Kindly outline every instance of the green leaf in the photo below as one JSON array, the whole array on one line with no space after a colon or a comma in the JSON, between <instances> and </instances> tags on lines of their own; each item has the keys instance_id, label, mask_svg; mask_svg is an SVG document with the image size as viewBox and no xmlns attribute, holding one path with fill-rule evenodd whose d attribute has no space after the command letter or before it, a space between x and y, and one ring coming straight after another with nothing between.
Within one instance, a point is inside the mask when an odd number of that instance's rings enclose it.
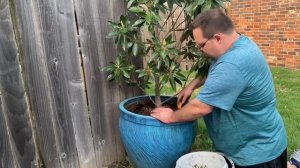
<instances>
[{"instance_id":1,"label":"green leaf","mask_svg":"<svg viewBox=\"0 0 300 168\"><path fill-rule=\"evenodd\" d=\"M202 7L201 11L203 12L208 10L211 9L212 3L212 1L210 0L209 1L205 1L205 2Z\"/></svg>"},{"instance_id":2,"label":"green leaf","mask_svg":"<svg viewBox=\"0 0 300 168\"><path fill-rule=\"evenodd\" d=\"M184 6L181 4L183 4L187 1L185 0L175 0L174 3L180 7Z\"/></svg>"},{"instance_id":3,"label":"green leaf","mask_svg":"<svg viewBox=\"0 0 300 168\"><path fill-rule=\"evenodd\" d=\"M166 37L166 42L169 43L172 41L172 34L169 34L167 38Z\"/></svg>"},{"instance_id":4,"label":"green leaf","mask_svg":"<svg viewBox=\"0 0 300 168\"><path fill-rule=\"evenodd\" d=\"M213 2L212 6L215 8L221 7L225 7L225 2L229 2L232 0L213 0Z\"/></svg>"},{"instance_id":5,"label":"green leaf","mask_svg":"<svg viewBox=\"0 0 300 168\"><path fill-rule=\"evenodd\" d=\"M147 12L145 16L145 19L146 23L150 24L152 20L152 16L151 13ZM150 28L150 27L149 26L149 28Z\"/></svg>"},{"instance_id":6,"label":"green leaf","mask_svg":"<svg viewBox=\"0 0 300 168\"><path fill-rule=\"evenodd\" d=\"M119 24L111 21L108 21L108 24L114 29L115 29L119 27Z\"/></svg>"},{"instance_id":7,"label":"green leaf","mask_svg":"<svg viewBox=\"0 0 300 168\"><path fill-rule=\"evenodd\" d=\"M168 82L169 78L169 76L168 75L164 75L161 82L161 86L163 86Z\"/></svg>"},{"instance_id":8,"label":"green leaf","mask_svg":"<svg viewBox=\"0 0 300 168\"><path fill-rule=\"evenodd\" d=\"M120 18L120 20L122 27L125 27L130 24L130 21L127 15L121 15ZM123 24L123 25L122 26L122 24Z\"/></svg>"},{"instance_id":9,"label":"green leaf","mask_svg":"<svg viewBox=\"0 0 300 168\"><path fill-rule=\"evenodd\" d=\"M127 44L127 48L128 48L132 47L134 43L132 42L128 42Z\"/></svg>"},{"instance_id":10,"label":"green leaf","mask_svg":"<svg viewBox=\"0 0 300 168\"><path fill-rule=\"evenodd\" d=\"M155 53L151 54L151 56L149 62L151 62L155 60L156 59L157 59L158 54L156 53Z\"/></svg>"},{"instance_id":11,"label":"green leaf","mask_svg":"<svg viewBox=\"0 0 300 168\"><path fill-rule=\"evenodd\" d=\"M200 5L201 5L206 1L208 0L197 0L196 3L197 1L197 6Z\"/></svg>"},{"instance_id":12,"label":"green leaf","mask_svg":"<svg viewBox=\"0 0 300 168\"><path fill-rule=\"evenodd\" d=\"M205 61L200 68L198 68L196 76L199 77L206 77L208 73L210 65L208 61Z\"/></svg>"},{"instance_id":13,"label":"green leaf","mask_svg":"<svg viewBox=\"0 0 300 168\"><path fill-rule=\"evenodd\" d=\"M163 50L162 52L161 50L160 55L162 58L163 59L165 59L167 55L166 54Z\"/></svg>"},{"instance_id":14,"label":"green leaf","mask_svg":"<svg viewBox=\"0 0 300 168\"><path fill-rule=\"evenodd\" d=\"M182 81L186 81L186 77L181 73L180 72L176 72L174 75L175 77Z\"/></svg>"},{"instance_id":15,"label":"green leaf","mask_svg":"<svg viewBox=\"0 0 300 168\"><path fill-rule=\"evenodd\" d=\"M153 20L154 18L154 21L158 22L162 20L161 19L159 15L160 14L157 14L153 12L151 12L152 16Z\"/></svg>"},{"instance_id":16,"label":"green leaf","mask_svg":"<svg viewBox=\"0 0 300 168\"><path fill-rule=\"evenodd\" d=\"M143 4L147 3L149 0L138 0L138 3Z\"/></svg>"},{"instance_id":17,"label":"green leaf","mask_svg":"<svg viewBox=\"0 0 300 168\"><path fill-rule=\"evenodd\" d=\"M165 64L169 66L170 64L170 59L165 59Z\"/></svg>"},{"instance_id":18,"label":"green leaf","mask_svg":"<svg viewBox=\"0 0 300 168\"><path fill-rule=\"evenodd\" d=\"M192 30L190 29L186 29L188 30L184 31L180 39L181 42L185 41L188 37L192 35Z\"/></svg>"},{"instance_id":19,"label":"green leaf","mask_svg":"<svg viewBox=\"0 0 300 168\"><path fill-rule=\"evenodd\" d=\"M115 41L115 45L116 44L119 46L121 46L122 42L122 36L123 35L119 34L116 39Z\"/></svg>"},{"instance_id":20,"label":"green leaf","mask_svg":"<svg viewBox=\"0 0 300 168\"><path fill-rule=\"evenodd\" d=\"M177 84L182 85L181 79L180 81L179 79L175 77L174 79L176 83L179 83Z\"/></svg>"},{"instance_id":21,"label":"green leaf","mask_svg":"<svg viewBox=\"0 0 300 168\"><path fill-rule=\"evenodd\" d=\"M125 70L123 68L122 70L121 68L122 74L124 77L129 79L130 77L129 73Z\"/></svg>"},{"instance_id":22,"label":"green leaf","mask_svg":"<svg viewBox=\"0 0 300 168\"><path fill-rule=\"evenodd\" d=\"M138 77L139 78L141 78L145 76L146 74L146 72L144 71L140 71Z\"/></svg>"},{"instance_id":23,"label":"green leaf","mask_svg":"<svg viewBox=\"0 0 300 168\"><path fill-rule=\"evenodd\" d=\"M109 74L111 75L108 75L107 80L110 81L114 80L115 76L113 74Z\"/></svg>"},{"instance_id":24,"label":"green leaf","mask_svg":"<svg viewBox=\"0 0 300 168\"><path fill-rule=\"evenodd\" d=\"M108 33L109 34L105 37L107 38L111 38L116 37L119 35L119 32L112 32Z\"/></svg>"},{"instance_id":25,"label":"green leaf","mask_svg":"<svg viewBox=\"0 0 300 168\"><path fill-rule=\"evenodd\" d=\"M102 69L99 70L101 71L105 71L110 73L113 72L114 68L113 67L113 63L109 63L111 64L107 66L102 68Z\"/></svg>"},{"instance_id":26,"label":"green leaf","mask_svg":"<svg viewBox=\"0 0 300 168\"><path fill-rule=\"evenodd\" d=\"M211 0L205 0L207 1L203 0L195 0L195 1L185 8L185 12L186 11L188 15L193 16L194 12L196 11L197 7L204 4L205 2L210 1L211 3Z\"/></svg>"},{"instance_id":27,"label":"green leaf","mask_svg":"<svg viewBox=\"0 0 300 168\"><path fill-rule=\"evenodd\" d=\"M170 51L176 51L176 47L175 49L176 45L176 42L175 41L171 41L165 46L170 49L172 50Z\"/></svg>"},{"instance_id":28,"label":"green leaf","mask_svg":"<svg viewBox=\"0 0 300 168\"><path fill-rule=\"evenodd\" d=\"M126 62L127 66L126 68L125 66L125 70L130 71L131 71L135 68L134 65L128 65Z\"/></svg>"},{"instance_id":29,"label":"green leaf","mask_svg":"<svg viewBox=\"0 0 300 168\"><path fill-rule=\"evenodd\" d=\"M125 35L123 35L122 43L122 47L123 51L126 51L127 47L127 40Z\"/></svg>"},{"instance_id":30,"label":"green leaf","mask_svg":"<svg viewBox=\"0 0 300 168\"><path fill-rule=\"evenodd\" d=\"M173 90L176 90L176 85L175 81L173 77L170 77L169 80L169 82Z\"/></svg>"},{"instance_id":31,"label":"green leaf","mask_svg":"<svg viewBox=\"0 0 300 168\"><path fill-rule=\"evenodd\" d=\"M161 67L162 61L161 60L157 60L157 69L160 69Z\"/></svg>"},{"instance_id":32,"label":"green leaf","mask_svg":"<svg viewBox=\"0 0 300 168\"><path fill-rule=\"evenodd\" d=\"M158 8L163 14L166 14L167 10L168 10L165 5L161 4L163 5L159 5Z\"/></svg>"},{"instance_id":33,"label":"green leaf","mask_svg":"<svg viewBox=\"0 0 300 168\"><path fill-rule=\"evenodd\" d=\"M129 9L132 5L135 0L130 0L127 5L127 9Z\"/></svg>"},{"instance_id":34,"label":"green leaf","mask_svg":"<svg viewBox=\"0 0 300 168\"><path fill-rule=\"evenodd\" d=\"M168 7L170 11L171 12L173 8L174 2L174 0L167 0Z\"/></svg>"},{"instance_id":35,"label":"green leaf","mask_svg":"<svg viewBox=\"0 0 300 168\"><path fill-rule=\"evenodd\" d=\"M122 61L121 60L122 58L121 57L117 57L116 62L115 60L115 65L119 66L120 65Z\"/></svg>"},{"instance_id":36,"label":"green leaf","mask_svg":"<svg viewBox=\"0 0 300 168\"><path fill-rule=\"evenodd\" d=\"M138 43L134 43L133 45L132 52L134 56L137 56L138 52Z\"/></svg>"},{"instance_id":37,"label":"green leaf","mask_svg":"<svg viewBox=\"0 0 300 168\"><path fill-rule=\"evenodd\" d=\"M139 26L145 22L145 20L144 19L140 19L136 21L135 22L132 26L135 27Z\"/></svg>"},{"instance_id":38,"label":"green leaf","mask_svg":"<svg viewBox=\"0 0 300 168\"><path fill-rule=\"evenodd\" d=\"M131 6L128 10L135 13L140 13L144 12L144 9L140 7L136 6L132 7Z\"/></svg>"}]
</instances>

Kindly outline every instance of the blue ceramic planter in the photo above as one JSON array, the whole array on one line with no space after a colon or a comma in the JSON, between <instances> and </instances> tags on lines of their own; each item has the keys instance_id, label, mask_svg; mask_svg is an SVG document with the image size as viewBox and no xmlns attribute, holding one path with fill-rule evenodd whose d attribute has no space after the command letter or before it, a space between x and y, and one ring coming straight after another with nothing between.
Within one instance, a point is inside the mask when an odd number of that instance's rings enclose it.
<instances>
[{"instance_id":1,"label":"blue ceramic planter","mask_svg":"<svg viewBox=\"0 0 300 168\"><path fill-rule=\"evenodd\" d=\"M189 152L194 140L196 134L197 126L196 121L179 123L171 124L165 124L150 116L139 115L131 112L125 109L126 105L136 102L140 101L143 99L149 99L149 96L140 96L124 100L119 106L120 110L119 128L121 136L124 146L129 158L136 168L174 168L176 164L176 160L181 156ZM162 99L166 99L168 97L162 97Z\"/></svg>"}]
</instances>

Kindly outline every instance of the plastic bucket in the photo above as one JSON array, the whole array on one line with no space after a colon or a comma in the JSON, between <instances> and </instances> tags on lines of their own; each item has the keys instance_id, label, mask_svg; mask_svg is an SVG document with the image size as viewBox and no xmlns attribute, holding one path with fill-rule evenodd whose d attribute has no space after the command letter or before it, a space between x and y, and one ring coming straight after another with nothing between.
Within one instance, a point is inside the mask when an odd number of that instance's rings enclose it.
<instances>
[{"instance_id":1,"label":"plastic bucket","mask_svg":"<svg viewBox=\"0 0 300 168\"><path fill-rule=\"evenodd\" d=\"M174 168L228 168L228 166L224 157L218 153L212 152L200 151L202 152L195 152L189 153L180 157L177 161L176 163L176 167Z\"/></svg>"}]
</instances>

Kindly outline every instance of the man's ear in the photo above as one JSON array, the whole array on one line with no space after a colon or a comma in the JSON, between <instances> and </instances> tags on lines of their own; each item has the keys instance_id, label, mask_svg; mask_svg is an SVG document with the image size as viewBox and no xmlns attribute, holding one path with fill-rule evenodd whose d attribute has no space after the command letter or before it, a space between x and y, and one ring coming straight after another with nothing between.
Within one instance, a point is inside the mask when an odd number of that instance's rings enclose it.
<instances>
[{"instance_id":1,"label":"man's ear","mask_svg":"<svg viewBox=\"0 0 300 168\"><path fill-rule=\"evenodd\" d=\"M223 37L219 34L215 34L214 37L217 41L217 42L221 42L220 41L222 38Z\"/></svg>"}]
</instances>

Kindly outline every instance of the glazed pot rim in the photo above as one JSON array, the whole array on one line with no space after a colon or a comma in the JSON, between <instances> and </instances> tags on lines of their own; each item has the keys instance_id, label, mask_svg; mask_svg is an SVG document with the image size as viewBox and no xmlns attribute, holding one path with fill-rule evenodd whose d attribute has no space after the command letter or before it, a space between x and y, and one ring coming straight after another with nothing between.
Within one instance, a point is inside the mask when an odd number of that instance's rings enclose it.
<instances>
[{"instance_id":1,"label":"glazed pot rim","mask_svg":"<svg viewBox=\"0 0 300 168\"><path fill-rule=\"evenodd\" d=\"M196 120L192 121L184 122L180 122L168 124L162 122L151 116L149 116L137 114L127 110L125 107L126 105L139 100L147 99L150 97L147 95L143 95L141 96L137 96L128 98L124 100L119 104L119 108L121 112L121 117L126 120L130 120L131 122L135 122L139 124L153 125L158 126L165 126L178 125L190 123L194 122ZM161 95L162 99L166 99L171 97L173 96L162 96ZM132 117L139 118L138 120L134 119L132 119ZM154 98L154 96L149 96L152 98Z\"/></svg>"}]
</instances>

